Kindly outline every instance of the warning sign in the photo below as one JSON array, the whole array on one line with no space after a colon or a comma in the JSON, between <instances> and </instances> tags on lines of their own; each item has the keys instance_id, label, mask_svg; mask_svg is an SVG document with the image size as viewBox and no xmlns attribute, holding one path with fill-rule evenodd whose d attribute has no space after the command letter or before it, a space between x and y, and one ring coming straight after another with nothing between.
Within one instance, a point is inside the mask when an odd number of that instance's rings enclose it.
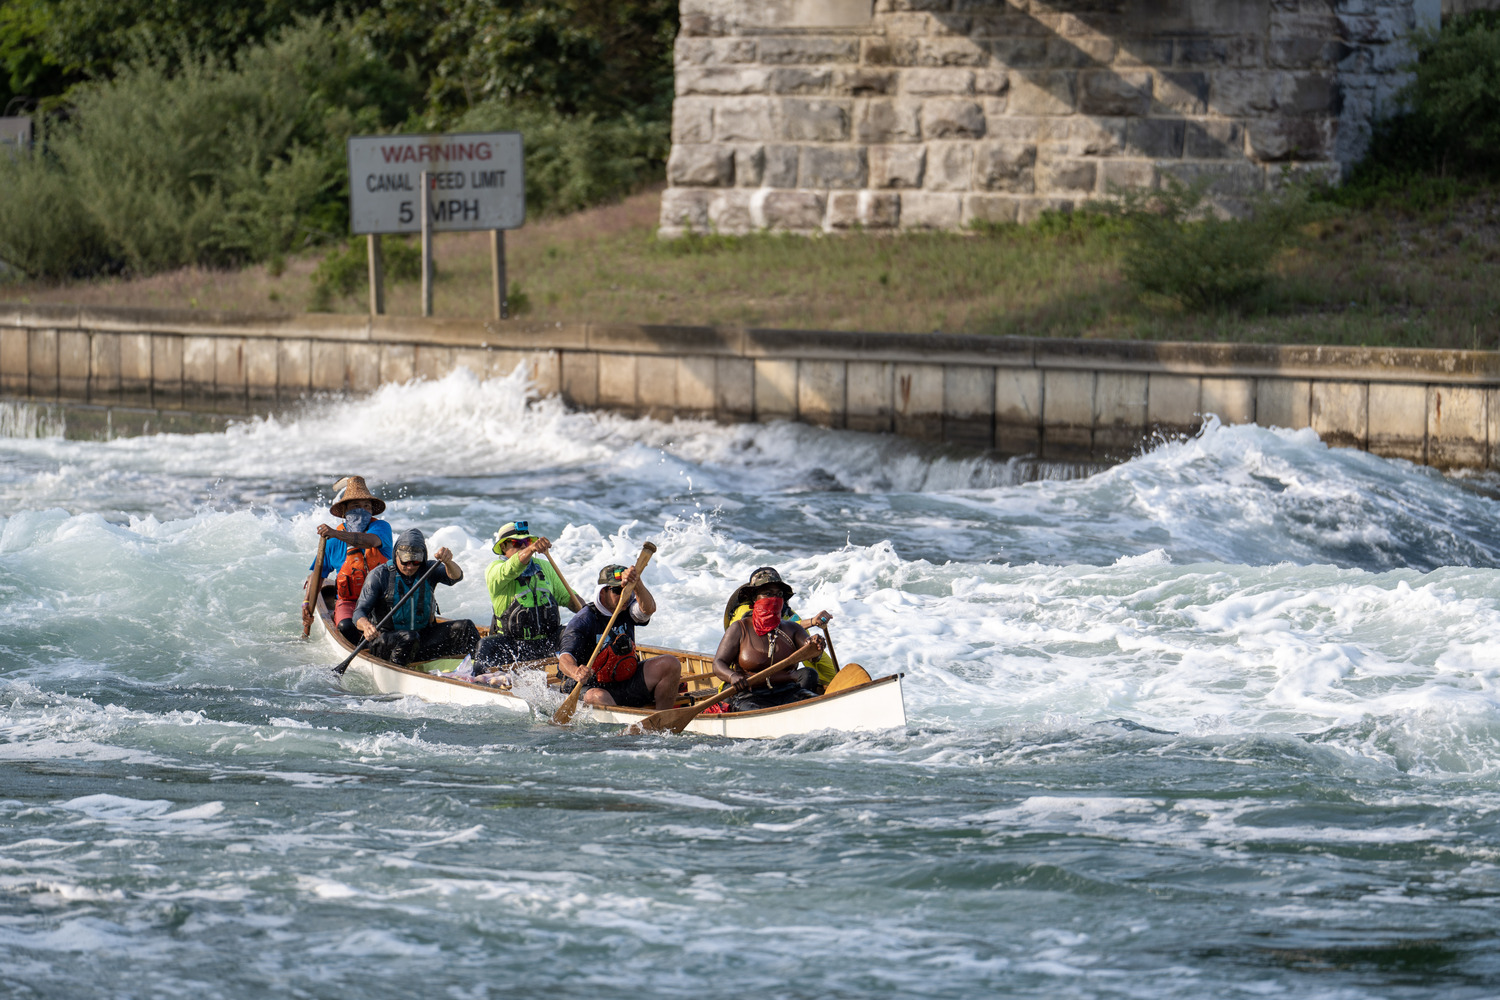
<instances>
[{"instance_id":1,"label":"warning sign","mask_svg":"<svg viewBox=\"0 0 1500 1000\"><path fill-rule=\"evenodd\" d=\"M351 229L356 234L421 232L421 174L428 173L428 209L432 231L502 230L522 227L525 220L523 147L520 132L469 134L367 136L348 139Z\"/></svg>"}]
</instances>

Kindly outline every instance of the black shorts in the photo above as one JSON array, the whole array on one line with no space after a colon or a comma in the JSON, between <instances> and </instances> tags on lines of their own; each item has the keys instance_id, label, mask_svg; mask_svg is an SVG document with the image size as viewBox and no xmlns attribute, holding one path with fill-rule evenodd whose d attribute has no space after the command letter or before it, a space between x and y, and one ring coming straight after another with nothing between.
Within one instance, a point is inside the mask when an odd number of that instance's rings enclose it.
<instances>
[{"instance_id":1,"label":"black shorts","mask_svg":"<svg viewBox=\"0 0 1500 1000\"><path fill-rule=\"evenodd\" d=\"M475 667L484 670L500 669L514 663L542 659L556 653L557 642L546 639L531 641L512 638L503 634L493 633L480 641L475 654Z\"/></svg>"},{"instance_id":2,"label":"black shorts","mask_svg":"<svg viewBox=\"0 0 1500 1000\"><path fill-rule=\"evenodd\" d=\"M811 668L803 666L793 671L795 680L770 689L758 688L731 698L731 711L740 712L775 707L815 697L820 693L818 674Z\"/></svg>"},{"instance_id":3,"label":"black shorts","mask_svg":"<svg viewBox=\"0 0 1500 1000\"><path fill-rule=\"evenodd\" d=\"M616 705L624 707L645 707L654 705L654 693L647 687L644 677L644 665L640 665L630 677L624 680L601 684L596 678L592 678L586 683L585 688L598 688L610 695Z\"/></svg>"}]
</instances>

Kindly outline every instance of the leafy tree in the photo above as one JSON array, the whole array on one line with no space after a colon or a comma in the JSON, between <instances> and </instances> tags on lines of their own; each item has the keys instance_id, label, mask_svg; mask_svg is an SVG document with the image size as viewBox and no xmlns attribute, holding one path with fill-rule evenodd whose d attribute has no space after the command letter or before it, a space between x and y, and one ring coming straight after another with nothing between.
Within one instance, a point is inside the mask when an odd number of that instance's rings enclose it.
<instances>
[{"instance_id":1,"label":"leafy tree","mask_svg":"<svg viewBox=\"0 0 1500 1000\"><path fill-rule=\"evenodd\" d=\"M1399 111L1376 124L1369 152L1342 190L1331 195L1338 200L1357 203L1397 190L1403 199L1414 181L1425 180L1424 187L1432 187L1432 179L1500 177L1500 12L1480 11L1452 19L1438 31L1420 33L1414 37L1416 58L1410 67L1413 79L1400 95ZM1458 188L1450 182L1446 186L1455 192Z\"/></svg>"},{"instance_id":2,"label":"leafy tree","mask_svg":"<svg viewBox=\"0 0 1500 1000\"><path fill-rule=\"evenodd\" d=\"M53 10L48 0L0 0L0 113L30 110L38 96L60 93L65 85L65 75L45 41L50 32Z\"/></svg>"},{"instance_id":3,"label":"leafy tree","mask_svg":"<svg viewBox=\"0 0 1500 1000\"><path fill-rule=\"evenodd\" d=\"M658 119L669 118L673 88L672 43L678 29L676 0L382 0L359 15L357 24L390 59L412 61L428 80L429 120L436 121L489 99L529 104L568 114L593 114L611 118L626 113Z\"/></svg>"}]
</instances>

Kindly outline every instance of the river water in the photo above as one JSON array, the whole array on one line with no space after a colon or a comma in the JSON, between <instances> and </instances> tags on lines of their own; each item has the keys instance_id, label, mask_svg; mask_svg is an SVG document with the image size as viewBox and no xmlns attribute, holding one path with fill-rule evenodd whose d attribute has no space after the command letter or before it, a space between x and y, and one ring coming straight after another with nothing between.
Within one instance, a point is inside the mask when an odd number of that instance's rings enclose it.
<instances>
[{"instance_id":1,"label":"river water","mask_svg":"<svg viewBox=\"0 0 1500 1000\"><path fill-rule=\"evenodd\" d=\"M529 404L521 377L480 382L463 372L216 433L84 443L44 437L0 438L0 994L19 997L932 997L1482 997L1500 993L1500 578L1493 485L1322 445L1311 433L1217 426L1096 474L948 455L910 443L788 425L725 427L568 412L554 400ZM491 532L515 516L545 530L575 587L654 540L661 548L646 577L662 607L643 641L711 650L725 596L758 565L775 564L797 589L800 612L832 611L837 651L878 674L905 672L906 730L751 742L622 734L610 728L345 693L333 679L329 646L300 639L299 591L334 479L352 471L390 501L387 519L452 547L469 578L445 596L444 611L488 621L482 582ZM13 405L0 422L13 429L45 426Z\"/></svg>"}]
</instances>

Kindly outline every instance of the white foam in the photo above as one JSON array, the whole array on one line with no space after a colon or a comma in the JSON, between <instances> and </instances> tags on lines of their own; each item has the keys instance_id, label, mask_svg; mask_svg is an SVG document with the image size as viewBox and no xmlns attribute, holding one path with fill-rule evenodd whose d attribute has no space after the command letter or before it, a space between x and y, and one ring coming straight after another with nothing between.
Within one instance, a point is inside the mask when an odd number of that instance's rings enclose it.
<instances>
[{"instance_id":1,"label":"white foam","mask_svg":"<svg viewBox=\"0 0 1500 1000\"><path fill-rule=\"evenodd\" d=\"M641 641L710 651L719 641L724 596L760 565L776 565L798 590L793 605L804 614L828 609L841 662L859 661L876 674L901 670L916 732L953 726L971 733L1122 718L1187 733L1325 733L1324 744L1395 767L1480 771L1500 765L1500 741L1492 731L1500 664L1500 591L1491 501L1419 468L1324 446L1313 434L1217 425L1087 479L1024 481L1016 464L942 455L910 443L785 424L734 426L571 412L556 400L530 401L523 376L483 381L461 372L210 434L89 442L0 439L11 470L0 474L0 548L15 576L0 591L0 643L12 654L0 716L0 758L160 762L178 745L230 756L274 743L292 756L334 744L370 766L433 753L471 753L423 736L423 720L475 720L472 709L339 697L320 647L298 640L297 595L324 513L304 498L343 471L361 470L391 500L387 517L453 549L467 576L440 596L445 613L489 621L483 573L495 524L518 515L545 526L571 582L583 592L604 563L632 563L646 539L660 546L646 577L661 606ZM338 701L341 711L400 719L402 732L342 734L274 708L250 723L225 719L221 709L150 713L48 692L58 684L108 679L147 686L186 684L244 706L247 690L289 688ZM899 741L855 737L818 744L818 751L904 759ZM323 788L345 779L289 763L278 779ZM971 749L929 739L928 761L968 759ZM485 722L524 731L528 718Z\"/></svg>"}]
</instances>

